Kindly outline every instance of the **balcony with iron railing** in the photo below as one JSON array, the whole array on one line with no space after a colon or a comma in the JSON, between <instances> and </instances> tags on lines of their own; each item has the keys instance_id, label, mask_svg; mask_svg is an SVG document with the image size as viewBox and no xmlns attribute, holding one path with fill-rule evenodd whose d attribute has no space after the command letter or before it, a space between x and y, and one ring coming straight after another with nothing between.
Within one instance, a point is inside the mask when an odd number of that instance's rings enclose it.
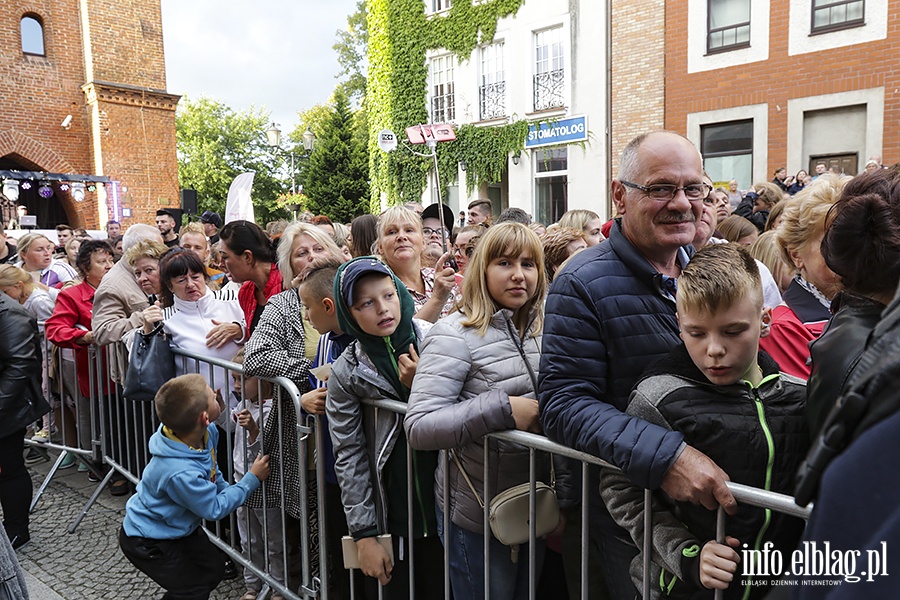
<instances>
[{"instance_id":1,"label":"balcony with iron railing","mask_svg":"<svg viewBox=\"0 0 900 600\"><path fill-rule=\"evenodd\" d=\"M498 82L482 85L479 90L479 108L481 120L488 120L502 118L506 116L506 85L504 80Z\"/></svg>"},{"instance_id":2,"label":"balcony with iron railing","mask_svg":"<svg viewBox=\"0 0 900 600\"><path fill-rule=\"evenodd\" d=\"M533 78L534 106L534 111L536 112L565 106L565 69L559 69L536 74Z\"/></svg>"}]
</instances>

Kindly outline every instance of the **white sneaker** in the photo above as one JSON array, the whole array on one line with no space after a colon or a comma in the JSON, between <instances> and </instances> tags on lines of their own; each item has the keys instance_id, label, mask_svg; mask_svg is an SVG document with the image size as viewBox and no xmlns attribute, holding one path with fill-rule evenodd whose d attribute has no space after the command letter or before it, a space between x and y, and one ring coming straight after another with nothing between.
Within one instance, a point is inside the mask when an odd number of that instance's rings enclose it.
<instances>
[{"instance_id":1,"label":"white sneaker","mask_svg":"<svg viewBox=\"0 0 900 600\"><path fill-rule=\"evenodd\" d=\"M50 431L45 428L37 432L31 439L31 441L41 443L46 443L50 441Z\"/></svg>"}]
</instances>

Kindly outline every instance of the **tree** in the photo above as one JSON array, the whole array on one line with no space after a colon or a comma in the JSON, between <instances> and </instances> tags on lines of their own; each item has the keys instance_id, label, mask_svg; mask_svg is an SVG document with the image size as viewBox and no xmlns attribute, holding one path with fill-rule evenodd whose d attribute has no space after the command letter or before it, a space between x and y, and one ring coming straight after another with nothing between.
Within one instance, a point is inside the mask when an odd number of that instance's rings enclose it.
<instances>
[{"instance_id":1,"label":"tree","mask_svg":"<svg viewBox=\"0 0 900 600\"><path fill-rule=\"evenodd\" d=\"M267 144L265 132L269 122L269 114L261 110L250 109L242 112L236 112L219 102L202 96L197 102L184 98L176 115L176 133L180 187L197 189L199 211L214 210L223 216L229 187L235 176L248 171L255 171L252 195L257 222L263 224L267 221L289 217L288 211L277 205L276 198L286 187L286 183L273 175L279 171L282 159L272 153Z\"/></svg>"},{"instance_id":2,"label":"tree","mask_svg":"<svg viewBox=\"0 0 900 600\"><path fill-rule=\"evenodd\" d=\"M358 137L358 129L346 95L339 87L335 92L333 105L327 118L318 131L313 129L317 137L316 146L309 159L309 163L304 172L304 192L308 197L307 207L314 213L328 215L332 220L347 223L355 217L368 211L369 201L367 158L364 144Z\"/></svg>"},{"instance_id":3,"label":"tree","mask_svg":"<svg viewBox=\"0 0 900 600\"><path fill-rule=\"evenodd\" d=\"M337 40L333 46L337 54L337 59L341 69L337 77L347 77L340 85L350 101L363 103L365 98L367 76L366 71L366 62L368 35L366 4L365 0L358 0L356 11L347 17L347 28L336 32Z\"/></svg>"}]
</instances>

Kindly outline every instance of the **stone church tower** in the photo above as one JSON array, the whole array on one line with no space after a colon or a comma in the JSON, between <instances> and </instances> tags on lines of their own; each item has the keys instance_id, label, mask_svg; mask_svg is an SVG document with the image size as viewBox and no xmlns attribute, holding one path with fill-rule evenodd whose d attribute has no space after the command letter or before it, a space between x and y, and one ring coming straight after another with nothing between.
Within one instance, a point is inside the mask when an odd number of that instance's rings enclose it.
<instances>
[{"instance_id":1,"label":"stone church tower","mask_svg":"<svg viewBox=\"0 0 900 600\"><path fill-rule=\"evenodd\" d=\"M0 89L4 95L0 108L0 179L4 179L1 220L6 222L15 215L15 203L9 197L18 192L17 203L27 205L29 214L37 215L39 229L49 229L64 221L75 227L102 228L109 219L119 220L125 226L139 221L152 224L157 207L179 205L175 134L175 109L180 96L167 93L160 0L0 0ZM84 194L75 192L85 183Z\"/></svg>"}]
</instances>

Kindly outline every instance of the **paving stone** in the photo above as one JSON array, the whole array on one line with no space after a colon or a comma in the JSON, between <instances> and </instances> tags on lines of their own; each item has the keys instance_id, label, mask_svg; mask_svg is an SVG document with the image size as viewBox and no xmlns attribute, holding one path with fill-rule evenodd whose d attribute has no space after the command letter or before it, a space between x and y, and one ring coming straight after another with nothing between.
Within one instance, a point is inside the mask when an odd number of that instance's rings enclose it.
<instances>
[{"instance_id":1,"label":"paving stone","mask_svg":"<svg viewBox=\"0 0 900 600\"><path fill-rule=\"evenodd\" d=\"M67 600L96 600L110 598L149 599L160 598L164 591L127 561L118 548L117 535L123 518L127 497L113 497L105 489L72 535L67 529L79 514L98 484L88 481L86 473L78 473L76 469L58 472L39 500L30 522L31 542L19 550L18 555L23 568L42 585ZM222 582L210 597L214 600L237 600L244 592L242 577ZM52 463L43 463L30 468L36 494ZM56 598L52 595L40 597Z\"/></svg>"}]
</instances>

